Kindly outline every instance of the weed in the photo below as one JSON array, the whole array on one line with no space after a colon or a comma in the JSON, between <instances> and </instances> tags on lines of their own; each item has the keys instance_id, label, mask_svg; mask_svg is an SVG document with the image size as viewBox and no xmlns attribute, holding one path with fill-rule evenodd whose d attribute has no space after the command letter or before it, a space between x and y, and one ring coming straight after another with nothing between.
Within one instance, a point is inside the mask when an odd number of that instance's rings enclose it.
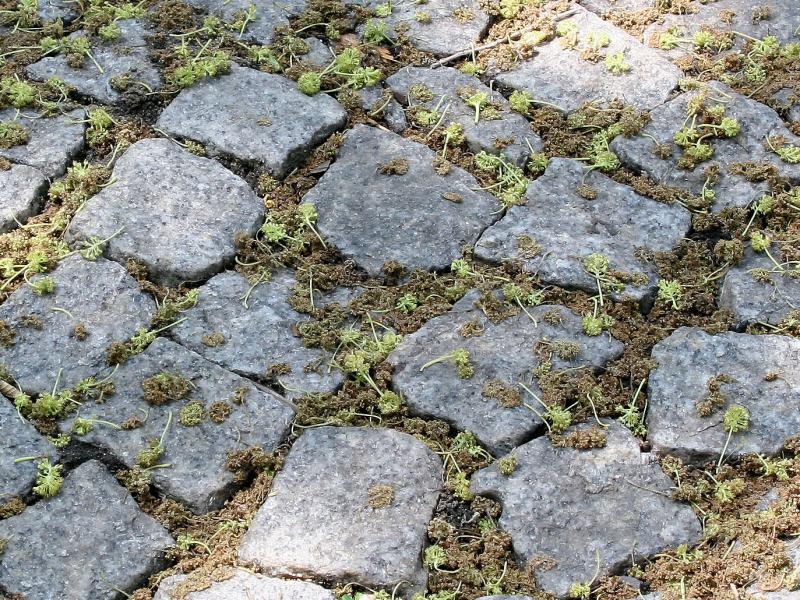
<instances>
[{"instance_id":1,"label":"weed","mask_svg":"<svg viewBox=\"0 0 800 600\"><path fill-rule=\"evenodd\" d=\"M52 464L48 458L42 458L37 465L37 469L36 484L33 488L34 493L44 498L49 498L55 496L60 490L63 484L62 465L58 464Z\"/></svg>"},{"instance_id":2,"label":"weed","mask_svg":"<svg viewBox=\"0 0 800 600\"><path fill-rule=\"evenodd\" d=\"M721 467L724 460L725 453L729 444L731 438L734 433L738 433L748 429L750 422L750 413L746 408L739 405L733 405L726 410L723 419L723 428L727 433L726 441L724 445L717 464L717 470Z\"/></svg>"},{"instance_id":3,"label":"weed","mask_svg":"<svg viewBox=\"0 0 800 600\"><path fill-rule=\"evenodd\" d=\"M625 60L624 52L618 52L607 55L605 59L605 65L607 70L614 75L621 75L631 71L631 66Z\"/></svg>"},{"instance_id":4,"label":"weed","mask_svg":"<svg viewBox=\"0 0 800 600\"><path fill-rule=\"evenodd\" d=\"M474 374L474 370L470 358L470 353L462 347L449 353L431 360L422 365L419 370L421 372L427 368L438 363L452 361L456 367L459 377L466 379L471 378Z\"/></svg>"}]
</instances>

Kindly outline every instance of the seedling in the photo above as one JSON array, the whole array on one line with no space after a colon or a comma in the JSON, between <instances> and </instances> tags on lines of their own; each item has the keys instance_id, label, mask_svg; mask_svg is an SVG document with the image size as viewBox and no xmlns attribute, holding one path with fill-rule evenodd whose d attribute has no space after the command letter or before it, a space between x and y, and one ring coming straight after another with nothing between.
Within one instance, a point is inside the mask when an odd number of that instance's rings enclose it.
<instances>
[{"instance_id":1,"label":"seedling","mask_svg":"<svg viewBox=\"0 0 800 600\"><path fill-rule=\"evenodd\" d=\"M455 145L460 145L464 140L464 128L460 123L452 122L445 128L445 134L444 145L442 153L442 157L445 157L448 147L451 142Z\"/></svg>"},{"instance_id":2,"label":"seedling","mask_svg":"<svg viewBox=\"0 0 800 600\"><path fill-rule=\"evenodd\" d=\"M663 301L671 304L673 309L679 310L683 297L683 286L678 280L660 280L658 283L658 298Z\"/></svg>"},{"instance_id":3,"label":"seedling","mask_svg":"<svg viewBox=\"0 0 800 600\"><path fill-rule=\"evenodd\" d=\"M418 302L416 296L408 292L399 298L396 304L396 309L407 314L411 314L416 310L418 306Z\"/></svg>"},{"instance_id":4,"label":"seedling","mask_svg":"<svg viewBox=\"0 0 800 600\"><path fill-rule=\"evenodd\" d=\"M463 379L470 379L474 374L474 369L471 363L470 357L470 353L466 350L462 348L458 348L449 353L433 359L424 364L420 368L420 372L435 364L443 362L452 361L456 368L459 376Z\"/></svg>"},{"instance_id":5,"label":"seedling","mask_svg":"<svg viewBox=\"0 0 800 600\"><path fill-rule=\"evenodd\" d=\"M565 408L558 405L548 405L536 394L527 386L522 381L518 384L533 397L545 410L543 414L527 403L523 403L526 407L539 417L546 426L549 432L559 434L564 432L572 423L572 414L569 408Z\"/></svg>"},{"instance_id":6,"label":"seedling","mask_svg":"<svg viewBox=\"0 0 800 600\"><path fill-rule=\"evenodd\" d=\"M624 52L620 51L606 56L605 65L609 72L615 75L621 75L630 71L631 67L625 60Z\"/></svg>"},{"instance_id":7,"label":"seedling","mask_svg":"<svg viewBox=\"0 0 800 600\"><path fill-rule=\"evenodd\" d=\"M609 260L607 256L597 253L592 253L583 260L583 266L586 272L595 278L598 291L599 306L603 306L604 302L603 287L619 292L624 286L610 272Z\"/></svg>"},{"instance_id":8,"label":"seedling","mask_svg":"<svg viewBox=\"0 0 800 600\"><path fill-rule=\"evenodd\" d=\"M389 31L387 23L385 21L378 19L369 19L365 26L363 34L363 39L366 43L375 44L380 44L384 42L394 45L394 42L389 35Z\"/></svg>"},{"instance_id":9,"label":"seedling","mask_svg":"<svg viewBox=\"0 0 800 600\"><path fill-rule=\"evenodd\" d=\"M3 77L0 81L0 106L10 105L16 108L23 108L34 104L36 100L36 91L34 87L26 81L20 80L18 76L14 74L14 77Z\"/></svg>"},{"instance_id":10,"label":"seedling","mask_svg":"<svg viewBox=\"0 0 800 600\"><path fill-rule=\"evenodd\" d=\"M509 162L502 157L481 151L473 159L476 167L480 170L494 174L497 182L482 189L488 190L499 198L504 208L524 203L525 194L529 183L522 170Z\"/></svg>"},{"instance_id":11,"label":"seedling","mask_svg":"<svg viewBox=\"0 0 800 600\"><path fill-rule=\"evenodd\" d=\"M91 432L96 424L100 424L105 425L117 430L122 430L122 427L115 423L105 420L94 418L88 418L77 417L73 422L71 429L72 433L79 436L84 436Z\"/></svg>"},{"instance_id":12,"label":"seedling","mask_svg":"<svg viewBox=\"0 0 800 600\"><path fill-rule=\"evenodd\" d=\"M779 481L787 481L791 478L787 470L792 467L793 463L792 459L778 459L766 458L759 454L755 455L762 464L763 470L763 477L774 477Z\"/></svg>"},{"instance_id":13,"label":"seedling","mask_svg":"<svg viewBox=\"0 0 800 600\"><path fill-rule=\"evenodd\" d=\"M485 92L477 91L464 98L464 102L475 109L475 124L479 123L481 110L489 104L489 96Z\"/></svg>"},{"instance_id":14,"label":"seedling","mask_svg":"<svg viewBox=\"0 0 800 600\"><path fill-rule=\"evenodd\" d=\"M733 434L748 430L750 422L750 413L745 407L738 405L734 405L726 410L723 419L723 428L727 433L726 441L717 464L718 471L724 460L726 450Z\"/></svg>"},{"instance_id":15,"label":"seedling","mask_svg":"<svg viewBox=\"0 0 800 600\"><path fill-rule=\"evenodd\" d=\"M542 292L536 291L532 291L526 295L522 288L516 284L512 283L508 283L503 286L502 290L505 301L516 303L530 319L536 327L538 323L531 313L527 310L526 306L537 306L541 304L543 300L543 296Z\"/></svg>"},{"instance_id":16,"label":"seedling","mask_svg":"<svg viewBox=\"0 0 800 600\"><path fill-rule=\"evenodd\" d=\"M148 441L148 447L140 451L137 456L137 464L143 468L148 469L156 467L158 462L165 450L164 441L172 421L173 415L172 411L169 411L166 424L159 439L152 439Z\"/></svg>"},{"instance_id":17,"label":"seedling","mask_svg":"<svg viewBox=\"0 0 800 600\"><path fill-rule=\"evenodd\" d=\"M791 144L781 144L777 149L773 144L773 140L767 137L766 140L769 147L782 161L791 164L796 164L800 163L800 146L796 146Z\"/></svg>"},{"instance_id":18,"label":"seedling","mask_svg":"<svg viewBox=\"0 0 800 600\"><path fill-rule=\"evenodd\" d=\"M424 556L424 563L427 568L437 570L446 563L447 557L445 550L441 546L434 544L425 549Z\"/></svg>"},{"instance_id":19,"label":"seedling","mask_svg":"<svg viewBox=\"0 0 800 600\"><path fill-rule=\"evenodd\" d=\"M52 464L48 458L42 458L37 466L36 484L33 488L33 492L44 498L48 498L56 496L61 489L63 482L63 477L62 473L63 465L57 464Z\"/></svg>"}]
</instances>

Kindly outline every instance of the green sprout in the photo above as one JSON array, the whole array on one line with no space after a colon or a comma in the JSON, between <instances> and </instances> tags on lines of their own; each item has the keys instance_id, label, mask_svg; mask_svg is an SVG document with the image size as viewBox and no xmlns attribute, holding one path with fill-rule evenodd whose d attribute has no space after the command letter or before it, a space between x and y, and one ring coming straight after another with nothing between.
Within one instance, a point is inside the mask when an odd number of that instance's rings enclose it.
<instances>
[{"instance_id":1,"label":"green sprout","mask_svg":"<svg viewBox=\"0 0 800 600\"><path fill-rule=\"evenodd\" d=\"M165 452L165 448L164 441L172 421L173 415L172 411L169 411L166 424L159 439L154 439L148 440L148 446L137 454L137 464L146 469L149 469L157 466L158 461Z\"/></svg>"},{"instance_id":2,"label":"green sprout","mask_svg":"<svg viewBox=\"0 0 800 600\"><path fill-rule=\"evenodd\" d=\"M424 364L420 368L420 372L433 365L444 362L451 361L455 364L459 376L463 379L470 379L474 374L474 369L471 363L470 354L466 349L460 348L449 353L433 359Z\"/></svg>"},{"instance_id":3,"label":"green sprout","mask_svg":"<svg viewBox=\"0 0 800 600\"><path fill-rule=\"evenodd\" d=\"M63 465L57 464L52 464L48 458L42 458L37 465L37 469L36 484L33 488L34 493L44 498L49 498L55 496L61 488L63 483L63 477L62 473Z\"/></svg>"},{"instance_id":4,"label":"green sprout","mask_svg":"<svg viewBox=\"0 0 800 600\"><path fill-rule=\"evenodd\" d=\"M739 433L748 429L750 424L750 414L746 407L738 405L734 405L726 410L723 419L723 428L727 433L726 441L723 448L716 469L720 468L724 460L724 456L732 436L735 433Z\"/></svg>"},{"instance_id":5,"label":"green sprout","mask_svg":"<svg viewBox=\"0 0 800 600\"><path fill-rule=\"evenodd\" d=\"M470 95L464 99L465 103L475 109L475 124L479 123L481 110L489 104L489 97L487 93L479 91Z\"/></svg>"},{"instance_id":6,"label":"green sprout","mask_svg":"<svg viewBox=\"0 0 800 600\"><path fill-rule=\"evenodd\" d=\"M524 383L519 382L519 385L533 397L545 410L543 414L527 403L522 404L536 414L545 425L550 433L561 434L572 424L572 414L569 408L565 408L556 404L548 405Z\"/></svg>"},{"instance_id":7,"label":"green sprout","mask_svg":"<svg viewBox=\"0 0 800 600\"><path fill-rule=\"evenodd\" d=\"M418 302L416 296L408 292L399 298L396 304L396 309L401 311L407 314L411 314L416 310L418 306Z\"/></svg>"},{"instance_id":8,"label":"green sprout","mask_svg":"<svg viewBox=\"0 0 800 600\"><path fill-rule=\"evenodd\" d=\"M444 145L443 149L442 156L446 156L448 146L451 142L455 145L460 145L464 140L464 127L460 123L452 122L445 128L444 134L445 133Z\"/></svg>"},{"instance_id":9,"label":"green sprout","mask_svg":"<svg viewBox=\"0 0 800 600\"><path fill-rule=\"evenodd\" d=\"M94 428L94 424L103 424L117 430L122 430L122 427L115 423L108 421L95 418L88 418L77 417L72 423L71 430L75 435L82 436L88 435Z\"/></svg>"},{"instance_id":10,"label":"green sprout","mask_svg":"<svg viewBox=\"0 0 800 600\"><path fill-rule=\"evenodd\" d=\"M630 71L631 67L625 60L624 52L620 51L606 56L605 61L606 70L615 75L621 75Z\"/></svg>"},{"instance_id":11,"label":"green sprout","mask_svg":"<svg viewBox=\"0 0 800 600\"><path fill-rule=\"evenodd\" d=\"M660 280L658 283L658 299L670 303L675 310L680 310L680 304L683 298L683 286L678 280Z\"/></svg>"},{"instance_id":12,"label":"green sprout","mask_svg":"<svg viewBox=\"0 0 800 600\"><path fill-rule=\"evenodd\" d=\"M390 37L387 23L385 21L378 19L369 19L366 24L364 29L363 36L364 41L371 44L380 44L387 41L390 45L394 43Z\"/></svg>"}]
</instances>

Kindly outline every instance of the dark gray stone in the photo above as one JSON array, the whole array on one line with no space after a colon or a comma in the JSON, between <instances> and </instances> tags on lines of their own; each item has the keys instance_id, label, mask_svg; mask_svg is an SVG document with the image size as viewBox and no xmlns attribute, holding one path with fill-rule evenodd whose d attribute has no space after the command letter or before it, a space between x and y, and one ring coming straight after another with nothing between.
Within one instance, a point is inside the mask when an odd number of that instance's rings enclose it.
<instances>
[{"instance_id":1,"label":"dark gray stone","mask_svg":"<svg viewBox=\"0 0 800 600\"><path fill-rule=\"evenodd\" d=\"M800 357L800 340L778 335L751 335L728 332L711 336L698 328L680 328L653 348L652 356L659 366L650 373L648 389L649 405L647 419L649 439L659 455L673 455L696 463L719 458L728 435L722 426L725 410L734 405L745 407L750 412L749 429L732 435L725 457L756 453L773 455L779 452L786 438L797 434L800 429L800 371L796 368ZM708 397L709 380L725 375L732 380L719 388L725 404L706 418L699 415L697 405Z\"/></svg>"},{"instance_id":2,"label":"dark gray stone","mask_svg":"<svg viewBox=\"0 0 800 600\"><path fill-rule=\"evenodd\" d=\"M529 373L539 364L533 347L540 342L575 342L581 349L575 358L565 360L553 355L553 368L600 367L623 353L623 345L609 335L590 337L583 334L581 317L563 307L546 305L528 309L530 317L523 313L495 324L488 319L479 306L479 294L471 291L447 313L431 320L415 333L405 336L399 347L387 359L394 367L394 385L413 412L447 421L460 430L470 430L492 453L503 454L527 439L544 425L538 416L526 406L504 407L496 400L484 395L484 388L490 381L499 380L520 393L522 400L539 410L540 405L517 384L521 381L539 396L542 392ZM468 379L460 378L452 361L441 362L419 370L430 360L446 355L459 348L467 349L475 374ZM470 320L483 330L482 335L466 338L460 334L461 327ZM544 320L544 316L553 311L558 312L562 322L556 326Z\"/></svg>"},{"instance_id":3,"label":"dark gray stone","mask_svg":"<svg viewBox=\"0 0 800 600\"><path fill-rule=\"evenodd\" d=\"M685 124L687 117L687 103L702 92L696 91L684 93L650 113L651 121L633 138L619 136L609 146L618 155L621 161L647 174L656 182L666 186L680 188L698 197L707 181L706 170L713 165L719 166L719 182L710 188L716 193L713 211L718 212L725 208L745 206L768 190L766 182L748 182L744 177L731 174L730 169L738 163L752 162L773 164L782 175L796 183L800 182L800 165L787 164L765 146L766 137L783 136L790 143L800 145L800 138L791 134L775 111L760 103L738 94L723 84L714 82L709 85L707 105L724 104L726 110L725 114L739 121L741 132L733 138L715 139L711 144L714 149L713 157L688 171L677 166L680 149L674 142L673 137ZM672 156L665 159L655 154L654 138L659 144L668 145L672 150Z\"/></svg>"},{"instance_id":4,"label":"dark gray stone","mask_svg":"<svg viewBox=\"0 0 800 600\"><path fill-rule=\"evenodd\" d=\"M567 597L571 584L591 582L599 561L599 576L616 573L633 559L638 561L684 543L692 545L701 539L701 525L689 506L680 504L656 492L668 493L673 484L655 461L646 461L639 447L639 441L620 425L613 423L606 430L606 447L584 451L568 448L555 448L546 437L540 437L516 449L517 469L509 476L500 475L496 464L473 474L471 490L498 499L504 507L498 524L513 537L514 550L521 562L526 563L535 557L552 559L555 563L552 569L537 570L536 575L539 586L560 598Z\"/></svg>"},{"instance_id":5,"label":"dark gray stone","mask_svg":"<svg viewBox=\"0 0 800 600\"><path fill-rule=\"evenodd\" d=\"M399 133L406 129L408 125L405 113L402 106L391 96L391 92L381 87L373 86L374 87L362 88L356 92L361 101L361 108L367 113L384 119L389 129L395 133Z\"/></svg>"},{"instance_id":6,"label":"dark gray stone","mask_svg":"<svg viewBox=\"0 0 800 600\"><path fill-rule=\"evenodd\" d=\"M427 147L391 133L362 125L358 125L348 132L337 159L318 183L304 198L304 202L311 202L319 212L318 229L324 237L371 275L378 275L386 261L398 261L409 268L442 269L461 256L462 247L475 242L481 231L495 220L499 204L490 194L474 190L480 185L471 175L457 167L452 167L447 175L437 175L433 163L437 155ZM379 167L397 159L407 161L407 174L380 174ZM463 201L455 202L444 199L443 195L457 194Z\"/></svg>"},{"instance_id":7,"label":"dark gray stone","mask_svg":"<svg viewBox=\"0 0 800 600\"><path fill-rule=\"evenodd\" d=\"M214 277L200 289L200 299L195 307L183 313L186 320L171 328L170 333L178 342L209 360L241 375L259 380L266 380L268 368L285 363L290 369L290 373L276 377L284 397L294 398L305 393L328 392L335 390L343 380L341 372L335 369L328 372L330 357L322 350L305 347L301 339L294 334L294 325L309 318L293 310L287 301L295 281L287 272L275 272L268 283L259 284L253 288L245 305L244 298L251 286L247 279L235 272L225 272ZM216 346L203 344L203 337L215 333L222 334L224 342Z\"/></svg>"},{"instance_id":8,"label":"dark gray stone","mask_svg":"<svg viewBox=\"0 0 800 600\"><path fill-rule=\"evenodd\" d=\"M421 442L410 435L387 429L322 427L307 430L294 444L281 471L275 479L270 495L255 517L239 548L239 561L256 565L265 574L293 577L311 577L340 582L355 582L370 588L399 586L403 597L407 590L423 591L427 577L421 559L427 529L441 488L442 472L440 459ZM369 498L378 492L385 492L378 508Z\"/></svg>"},{"instance_id":9,"label":"dark gray stone","mask_svg":"<svg viewBox=\"0 0 800 600\"><path fill-rule=\"evenodd\" d=\"M301 60L309 64L322 69L328 66L336 56L326 43L315 37L303 38L303 41L309 46L309 52L300 56Z\"/></svg>"},{"instance_id":10,"label":"dark gray stone","mask_svg":"<svg viewBox=\"0 0 800 600\"><path fill-rule=\"evenodd\" d=\"M15 109L0 110L0 121L15 122L24 128L28 134L28 140L26 144L14 146L6 149L0 147L0 157L8 159L12 162L35 167L47 177L52 178L63 174L71 161L83 149L85 124L81 122L85 117L85 109L76 109L59 116L47 118L36 112L19 112Z\"/></svg>"},{"instance_id":11,"label":"dark gray stone","mask_svg":"<svg viewBox=\"0 0 800 600\"><path fill-rule=\"evenodd\" d=\"M77 418L108 421L119 425L126 419L148 415L142 426L131 430L121 430L103 423L95 423L89 433L82 436L74 435L74 440L99 449L129 467L136 465L138 453L147 447L147 440L160 437L172 412L171 425L164 439L165 452L158 461L171 467L151 470L153 483L168 495L182 502L200 514L220 507L235 486L234 474L225 468L229 452L258 446L269 452L283 442L294 414L292 409L276 394L261 390L249 381L225 370L177 344L160 337L141 354L130 359L109 377L115 385L115 394L105 397L102 404L85 404L74 414ZM162 372L182 376L193 384L184 399L153 407L144 400L143 381ZM181 410L190 402L201 402L206 413L201 423L193 426L185 426L180 419ZM224 402L231 414L221 423L213 422L209 416L214 402ZM62 432L69 433L74 422L74 418L62 423ZM234 399L241 389L247 392L242 403Z\"/></svg>"},{"instance_id":12,"label":"dark gray stone","mask_svg":"<svg viewBox=\"0 0 800 600\"><path fill-rule=\"evenodd\" d=\"M778 323L788 316L790 312L800 308L800 274L789 265L784 266L782 272L764 252L757 253L748 248L743 260L728 271L724 278L720 294L719 305L732 311L740 328L754 322ZM761 270L769 272L769 282L761 281L754 276ZM779 248L774 243L769 251L777 261L781 261Z\"/></svg>"},{"instance_id":13,"label":"dark gray stone","mask_svg":"<svg viewBox=\"0 0 800 600\"><path fill-rule=\"evenodd\" d=\"M105 103L113 104L121 99L121 94L112 87L112 80L128 75L135 86L136 82L143 83L142 89L146 91L157 90L161 87L162 81L158 71L149 59L144 27L137 21L132 19L117 22L121 30L120 38L111 42L93 41L92 54L104 72L100 72L94 62L87 57L81 67L76 69L68 65L65 55L49 56L25 68L27 75L33 79L43 81L51 77L57 77L74 88L80 93ZM79 36L88 37L87 32L79 31L69 37Z\"/></svg>"},{"instance_id":14,"label":"dark gray stone","mask_svg":"<svg viewBox=\"0 0 800 600\"><path fill-rule=\"evenodd\" d=\"M25 165L13 165L7 170L0 170L0 234L16 228L20 224L24 224L27 219L35 214L40 207L43 194L47 186L47 179L39 170Z\"/></svg>"},{"instance_id":15,"label":"dark gray stone","mask_svg":"<svg viewBox=\"0 0 800 600\"><path fill-rule=\"evenodd\" d=\"M290 25L289 18L299 15L306 7L306 0L262 0L255 4L250 0L229 0L222 2L218 0L187 0L187 3L195 7L203 9L229 23L237 21L240 15L246 13L253 4L256 9L256 17L254 21L250 21L242 35L237 36L243 39L253 40L261 44L270 44L275 40L274 28ZM235 34L239 34L238 30Z\"/></svg>"},{"instance_id":16,"label":"dark gray stone","mask_svg":"<svg viewBox=\"0 0 800 600\"><path fill-rule=\"evenodd\" d=\"M30 460L15 462L16 459L31 457L54 457L54 448L29 423L19 416L12 403L0 397L0 439L4 440L0 448L0 506L14 496L22 496L29 493L36 479L37 467L36 461Z\"/></svg>"},{"instance_id":17,"label":"dark gray stone","mask_svg":"<svg viewBox=\"0 0 800 600\"><path fill-rule=\"evenodd\" d=\"M122 262L132 257L147 266L151 278L162 284L169 285L206 279L233 262L235 254L235 234L254 235L263 220L263 204L245 181L212 160L193 155L167 139L146 139L133 144L116 163L111 184L89 200L72 221L65 238L72 245L94 236L104 240L121 231L106 244L107 257Z\"/></svg>"},{"instance_id":18,"label":"dark gray stone","mask_svg":"<svg viewBox=\"0 0 800 600\"><path fill-rule=\"evenodd\" d=\"M490 18L480 7L479 3L472 0L430 0L424 3L389 3L392 9L392 14L381 20L386 22L391 37L396 41L398 27L405 29L405 37L418 49L439 56L448 55L455 51L467 48L478 42L488 28ZM345 0L346 4L353 6L362 6L374 9L380 5L385 4L385 0ZM416 15L421 12L426 13L430 18L428 22L417 21Z\"/></svg>"},{"instance_id":19,"label":"dark gray stone","mask_svg":"<svg viewBox=\"0 0 800 600\"><path fill-rule=\"evenodd\" d=\"M455 121L463 126L465 139L472 152L485 151L492 154L502 154L519 167L525 164L532 150L537 152L542 149L541 139L532 130L529 122L519 114L511 111L507 100L499 93L482 84L480 80L450 67L433 68L407 67L400 70L387 79L387 83L399 101L409 106L422 106L432 111L438 104L440 113L444 115L442 128ZM467 104L459 95L461 89L472 92L482 92L488 96L493 107L499 111L499 119L482 119L475 123L475 108ZM424 102L414 98L411 89L414 85L424 85L433 95L432 99ZM514 141L501 149L498 148L498 140L502 141L510 139Z\"/></svg>"},{"instance_id":20,"label":"dark gray stone","mask_svg":"<svg viewBox=\"0 0 800 600\"><path fill-rule=\"evenodd\" d=\"M527 187L527 204L511 207L503 218L484 232L475 247L476 257L496 263L508 260L519 260L526 270L538 274L544 282L597 293L597 280L584 269L583 261L594 252L608 257L611 269L640 277L640 282L632 281L619 293L613 291L612 296L639 300L652 294L657 284L657 268L637 258L637 250L670 251L690 229L690 213L679 205L667 205L649 199L595 171L589 172L580 162L569 159L552 159L543 175ZM542 248L533 258L518 243L520 236L529 236ZM581 197L577 190L584 183L598 192L595 200Z\"/></svg>"},{"instance_id":21,"label":"dark gray stone","mask_svg":"<svg viewBox=\"0 0 800 600\"><path fill-rule=\"evenodd\" d=\"M73 21L79 14L76 10L76 6L74 0L38 0L39 9L38 13L41 20L46 21L52 21L60 19L65 23Z\"/></svg>"},{"instance_id":22,"label":"dark gray stone","mask_svg":"<svg viewBox=\"0 0 800 600\"><path fill-rule=\"evenodd\" d=\"M118 590L129 592L145 582L146 578L164 565L162 552L174 543L168 532L151 517L141 512L130 495L98 461L89 461L76 468L65 480L61 491L54 498L42 500L19 515L0 522L0 538L10 540L0 562L0 585L11 593L17 593L32 600L118 600L124 596Z\"/></svg>"},{"instance_id":23,"label":"dark gray stone","mask_svg":"<svg viewBox=\"0 0 800 600\"><path fill-rule=\"evenodd\" d=\"M112 342L128 340L138 329L147 326L155 310L155 305L150 297L141 292L136 282L121 265L101 258L93 262L85 260L77 254L64 259L50 275L55 283L53 294L39 295L28 285L20 287L0 307L0 318L16 331L15 343L9 347L0 347L0 364L4 364L24 391L35 394L52 391L60 369L64 369L59 381L59 389L72 387L85 378L96 375L106 367L106 350ZM26 326L23 321L27 317L36 317L41 323L41 329ZM75 325L85 326L88 336L82 342L75 334Z\"/></svg>"},{"instance_id":24,"label":"dark gray stone","mask_svg":"<svg viewBox=\"0 0 800 600\"><path fill-rule=\"evenodd\" d=\"M494 595L492 596L484 596L476 600L533 600L530 596L512 595Z\"/></svg>"},{"instance_id":25,"label":"dark gray stone","mask_svg":"<svg viewBox=\"0 0 800 600\"><path fill-rule=\"evenodd\" d=\"M201 142L211 154L222 153L231 155L241 160L262 162L275 176L281 177L303 160L311 150L346 123L347 114L338 102L326 94L307 96L298 90L296 84L283 77L232 65L230 74L206 80L181 92L178 96L161 114L156 125L170 135L187 137Z\"/></svg>"},{"instance_id":26,"label":"dark gray stone","mask_svg":"<svg viewBox=\"0 0 800 600\"><path fill-rule=\"evenodd\" d=\"M599 15L614 11L638 11L653 8L655 3L654 0L579 0L581 5L587 9Z\"/></svg>"},{"instance_id":27,"label":"dark gray stone","mask_svg":"<svg viewBox=\"0 0 800 600\"><path fill-rule=\"evenodd\" d=\"M186 600L247 600L260 598L266 600L270 599L305 600L335 600L334 594L330 591L315 584L302 581L284 580L267 577L238 568L229 579L212 583L210 587L201 591L192 592L180 597ZM162 580L153 600L172 600L180 596L170 593L187 578L183 575L174 575Z\"/></svg>"},{"instance_id":28,"label":"dark gray stone","mask_svg":"<svg viewBox=\"0 0 800 600\"><path fill-rule=\"evenodd\" d=\"M798 30L800 26L800 12L798 12L796 0L717 0L713 2L694 4L695 12L677 15L673 14L664 14L663 19L647 28L644 34L646 42L652 39L657 42L661 33L676 27L679 35L690 39L695 32L705 27L720 32L739 32L760 39L768 36L775 36L783 43L796 42L800 41ZM691 43L681 44L675 51L679 53L690 53L695 50ZM768 9L768 18L754 18L757 9ZM739 46L746 40L736 35L735 40Z\"/></svg>"},{"instance_id":29,"label":"dark gray stone","mask_svg":"<svg viewBox=\"0 0 800 600\"><path fill-rule=\"evenodd\" d=\"M578 31L579 45L573 50L564 49L559 38L537 47L537 53L530 59L523 62L513 71L498 73L495 80L509 87L530 92L535 99L552 103L567 111L577 110L584 103L594 100L607 102L617 98L638 109L644 110L651 109L663 103L675 87L681 77L681 72L655 50L643 45L630 35L586 10L578 7L578 14L561 23L574 23ZM601 50L607 56L622 52L630 68L627 72L617 75L607 69L604 59L594 62L582 59L579 54L586 46L586 39L590 32L607 34L611 43Z\"/></svg>"}]
</instances>

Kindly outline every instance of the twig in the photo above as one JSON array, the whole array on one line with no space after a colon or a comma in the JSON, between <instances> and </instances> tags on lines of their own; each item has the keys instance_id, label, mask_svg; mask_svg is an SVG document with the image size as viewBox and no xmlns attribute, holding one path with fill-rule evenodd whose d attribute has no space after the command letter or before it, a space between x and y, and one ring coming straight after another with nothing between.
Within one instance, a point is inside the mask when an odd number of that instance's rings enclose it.
<instances>
[{"instance_id":1,"label":"twig","mask_svg":"<svg viewBox=\"0 0 800 600\"><path fill-rule=\"evenodd\" d=\"M511 33L501 39L479 46L472 47L460 51L441 59L430 66L431 70L437 68L464 56L477 52L489 49L505 43L509 43L519 38L524 34L537 29L537 27L531 25ZM571 9L561 13L552 18L554 22L558 22L578 14L578 9Z\"/></svg>"},{"instance_id":2,"label":"twig","mask_svg":"<svg viewBox=\"0 0 800 600\"><path fill-rule=\"evenodd\" d=\"M1 394L11 400L15 400L17 396L21 395L21 392L8 383L0 379L0 394Z\"/></svg>"}]
</instances>

